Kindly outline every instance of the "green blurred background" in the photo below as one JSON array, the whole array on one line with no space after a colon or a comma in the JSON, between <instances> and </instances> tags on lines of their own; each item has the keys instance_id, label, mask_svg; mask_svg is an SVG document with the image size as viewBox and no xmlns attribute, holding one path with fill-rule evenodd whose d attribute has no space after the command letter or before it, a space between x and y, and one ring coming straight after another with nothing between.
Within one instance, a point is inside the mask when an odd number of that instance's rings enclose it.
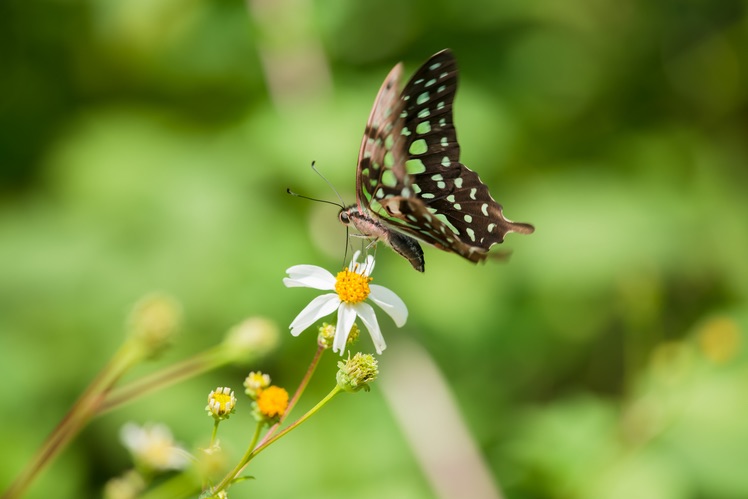
<instances>
[{"instance_id":1,"label":"green blurred background","mask_svg":"<svg viewBox=\"0 0 748 499\"><path fill-rule=\"evenodd\" d=\"M220 384L239 389L248 369L262 369L291 390L304 372L315 347L313 332L291 339L285 327L315 293L281 286L286 267L307 262L335 270L341 265L345 234L333 208L289 197L285 189L334 200L332 192L308 167L312 160L349 203L353 198L355 159L375 91L393 64L404 60L408 75L440 48L453 48L462 72L454 113L464 163L479 172L511 219L536 224L535 235L508 237L511 261L476 267L452 255L426 248L427 273L418 275L404 260L381 247L374 278L400 295L411 309L408 323L401 331L379 314L389 347L380 360L384 379L368 394L339 397L312 420L262 455L249 471L258 479L232 488L231 497L380 498L436 498L439 490L406 421L436 425L431 445L460 463L459 430L440 421L444 413L432 400L445 383L495 491L464 484L466 497L563 498L748 498L748 361L744 344L748 315L748 21L745 1L571 0L567 1L269 0L5 0L0 7L0 209L0 489L4 489L120 342L129 307L152 289L169 292L184 304L185 325L176 347L144 373L216 344L229 327L257 313L277 321L284 335L274 355L248 366L228 368L180 384L94 421L33 486L29 497L97 497L104 483L132 465L116 434L124 421L163 421L186 446L205 444L212 424L202 411L209 391ZM238 457L252 432L248 401L240 399L237 415L220 430L224 448ZM299 409L308 408L334 385L333 356L326 358ZM422 375L424 358L440 375ZM388 396L405 386L405 400ZM360 349L374 350L366 337Z\"/></svg>"}]
</instances>

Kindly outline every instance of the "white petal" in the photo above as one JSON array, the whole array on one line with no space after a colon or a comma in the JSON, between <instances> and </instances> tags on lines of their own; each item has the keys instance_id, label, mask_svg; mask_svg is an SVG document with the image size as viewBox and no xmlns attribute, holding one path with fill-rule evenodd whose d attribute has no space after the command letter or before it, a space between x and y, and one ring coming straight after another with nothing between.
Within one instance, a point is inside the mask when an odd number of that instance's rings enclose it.
<instances>
[{"instance_id":1,"label":"white petal","mask_svg":"<svg viewBox=\"0 0 748 499\"><path fill-rule=\"evenodd\" d=\"M120 430L120 439L123 444L129 451L137 453L142 451L147 440L144 429L132 422L127 422Z\"/></svg>"},{"instance_id":2,"label":"white petal","mask_svg":"<svg viewBox=\"0 0 748 499\"><path fill-rule=\"evenodd\" d=\"M378 354L381 354L386 347L386 344L378 324L375 313L372 307L366 303L361 302L354 306L358 315L368 330L374 345Z\"/></svg>"},{"instance_id":3,"label":"white petal","mask_svg":"<svg viewBox=\"0 0 748 499\"><path fill-rule=\"evenodd\" d=\"M353 265L357 263L358 259L359 255L360 257L361 252L360 250L356 250L354 253L350 263L349 270L353 270Z\"/></svg>"},{"instance_id":4,"label":"white petal","mask_svg":"<svg viewBox=\"0 0 748 499\"><path fill-rule=\"evenodd\" d=\"M333 352L339 352L343 355L348 337L351 329L356 319L357 315L354 307L346 303L342 303L338 309L338 316L335 335L333 343Z\"/></svg>"},{"instance_id":5,"label":"white petal","mask_svg":"<svg viewBox=\"0 0 748 499\"><path fill-rule=\"evenodd\" d=\"M311 265L297 265L286 270L288 277L283 279L283 283L288 287L306 287L323 290L333 290L335 286L335 277L327 270L317 266Z\"/></svg>"},{"instance_id":6,"label":"white petal","mask_svg":"<svg viewBox=\"0 0 748 499\"><path fill-rule=\"evenodd\" d=\"M393 320L398 327L402 327L406 323L408 315L408 310L404 302L392 291L385 287L378 285L370 284L370 291L369 298L386 312Z\"/></svg>"},{"instance_id":7,"label":"white petal","mask_svg":"<svg viewBox=\"0 0 748 499\"><path fill-rule=\"evenodd\" d=\"M337 294L332 293L319 296L312 300L297 316L289 326L292 335L297 336L304 330L319 319L332 313L338 306L340 302L339 298Z\"/></svg>"},{"instance_id":8,"label":"white petal","mask_svg":"<svg viewBox=\"0 0 748 499\"><path fill-rule=\"evenodd\" d=\"M358 259L362 251L357 250L354 254L349 265L349 271L358 273L362 274L363 270L362 263L358 262Z\"/></svg>"},{"instance_id":9,"label":"white petal","mask_svg":"<svg viewBox=\"0 0 748 499\"><path fill-rule=\"evenodd\" d=\"M365 262L364 267L363 275L368 276L366 277L370 276L373 271L375 263L375 260L373 255L367 255Z\"/></svg>"}]
</instances>

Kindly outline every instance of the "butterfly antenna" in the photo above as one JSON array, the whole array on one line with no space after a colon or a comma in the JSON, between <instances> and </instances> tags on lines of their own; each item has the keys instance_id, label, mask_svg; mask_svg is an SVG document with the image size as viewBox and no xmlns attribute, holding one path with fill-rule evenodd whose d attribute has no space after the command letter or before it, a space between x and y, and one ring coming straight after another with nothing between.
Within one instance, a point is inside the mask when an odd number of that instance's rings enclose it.
<instances>
[{"instance_id":1,"label":"butterfly antenna","mask_svg":"<svg viewBox=\"0 0 748 499\"><path fill-rule=\"evenodd\" d=\"M293 191L288 187L286 190L288 194L292 195L292 196L301 198L316 202L319 202L334 205L342 209L344 208L344 204L339 204L331 201L320 199L310 197L299 194Z\"/></svg>"},{"instance_id":2,"label":"butterfly antenna","mask_svg":"<svg viewBox=\"0 0 748 499\"><path fill-rule=\"evenodd\" d=\"M317 169L315 165L316 161L312 161L311 166L312 170L323 179L323 180L333 191L341 202L341 206L344 206L345 204L342 197L329 180Z\"/></svg>"}]
</instances>

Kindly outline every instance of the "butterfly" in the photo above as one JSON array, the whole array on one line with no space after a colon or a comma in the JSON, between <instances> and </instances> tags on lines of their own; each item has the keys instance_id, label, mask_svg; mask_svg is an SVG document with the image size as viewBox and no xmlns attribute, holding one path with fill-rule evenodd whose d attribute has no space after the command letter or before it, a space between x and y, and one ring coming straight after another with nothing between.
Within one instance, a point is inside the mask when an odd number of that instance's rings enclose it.
<instances>
[{"instance_id":1,"label":"butterfly","mask_svg":"<svg viewBox=\"0 0 748 499\"><path fill-rule=\"evenodd\" d=\"M356 203L339 211L340 223L354 227L364 237L382 241L408 260L417 271L424 272L425 260L419 240L477 263L487 259L490 247L503 241L508 232L531 234L535 228L529 224L512 222L504 217L502 206L495 201L478 175L460 162L460 150L453 121L452 108L457 86L457 65L452 51L445 49L435 54L418 69L399 94L398 89L403 71L402 63L397 64L389 73L379 91L368 120L360 149L356 174Z\"/></svg>"}]
</instances>

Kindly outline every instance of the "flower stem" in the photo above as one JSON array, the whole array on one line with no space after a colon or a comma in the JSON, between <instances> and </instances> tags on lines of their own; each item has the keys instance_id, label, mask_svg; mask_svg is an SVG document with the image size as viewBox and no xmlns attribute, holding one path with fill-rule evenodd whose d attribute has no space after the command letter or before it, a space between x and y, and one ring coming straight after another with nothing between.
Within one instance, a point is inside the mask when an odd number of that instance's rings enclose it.
<instances>
[{"instance_id":1,"label":"flower stem","mask_svg":"<svg viewBox=\"0 0 748 499\"><path fill-rule=\"evenodd\" d=\"M225 354L225 350L221 344L213 348L158 371L111 391L99 407L99 414L112 410L147 394L164 388L177 382L193 377L231 362L231 358Z\"/></svg>"},{"instance_id":2,"label":"flower stem","mask_svg":"<svg viewBox=\"0 0 748 499\"><path fill-rule=\"evenodd\" d=\"M338 393L342 390L337 384L334 389L317 404L299 419L284 429L280 433L269 439L265 438L262 443L256 446L262 424L259 423L252 441L247 451L235 468L210 492L214 495L225 488L229 484L242 472L253 458L270 445L303 423L318 411Z\"/></svg>"},{"instance_id":3,"label":"flower stem","mask_svg":"<svg viewBox=\"0 0 748 499\"><path fill-rule=\"evenodd\" d=\"M214 445L216 440L217 432L220 421L219 419L215 419L213 427L210 442L210 446L208 447L212 448Z\"/></svg>"},{"instance_id":4,"label":"flower stem","mask_svg":"<svg viewBox=\"0 0 748 499\"><path fill-rule=\"evenodd\" d=\"M292 410L305 390L320 361L321 357L325 350L323 346L319 346L305 374L290 401L279 421L272 426L265 435L260 443L260 447L263 445L269 440L279 427L285 420Z\"/></svg>"},{"instance_id":5,"label":"flower stem","mask_svg":"<svg viewBox=\"0 0 748 499\"><path fill-rule=\"evenodd\" d=\"M6 499L20 498L36 477L70 442L82 429L95 414L102 404L105 394L111 387L129 368L142 359L142 352L132 341L128 341L120 347L104 368L100 371L46 440L34 457L21 472L2 497Z\"/></svg>"},{"instance_id":6,"label":"flower stem","mask_svg":"<svg viewBox=\"0 0 748 499\"><path fill-rule=\"evenodd\" d=\"M216 494L225 488L242 472L249 462L257 453L279 438L287 433L309 417L334 395L334 393L329 395L313 409L298 421L274 438L271 438L273 434L283 422L295 405L307 386L318 365L325 348L320 346L316 351L314 356L306 372L283 414L279 419L278 423L274 424L265 435L259 445L257 443L263 423L258 423L252 440L246 452L235 468L210 492Z\"/></svg>"},{"instance_id":7,"label":"flower stem","mask_svg":"<svg viewBox=\"0 0 748 499\"><path fill-rule=\"evenodd\" d=\"M212 496L216 494L227 487L243 470L246 465L252 457L252 453L259 438L260 433L265 423L263 422L258 422L256 426L254 434L250 443L244 455L237 465L223 479L211 492Z\"/></svg>"},{"instance_id":8,"label":"flower stem","mask_svg":"<svg viewBox=\"0 0 748 499\"><path fill-rule=\"evenodd\" d=\"M288 433L300 425L318 411L338 393L342 391L341 386L336 385L331 392L327 395L316 405L300 418L296 421L271 438L262 440L264 441L254 449L249 457L248 461L249 461L274 442Z\"/></svg>"}]
</instances>

